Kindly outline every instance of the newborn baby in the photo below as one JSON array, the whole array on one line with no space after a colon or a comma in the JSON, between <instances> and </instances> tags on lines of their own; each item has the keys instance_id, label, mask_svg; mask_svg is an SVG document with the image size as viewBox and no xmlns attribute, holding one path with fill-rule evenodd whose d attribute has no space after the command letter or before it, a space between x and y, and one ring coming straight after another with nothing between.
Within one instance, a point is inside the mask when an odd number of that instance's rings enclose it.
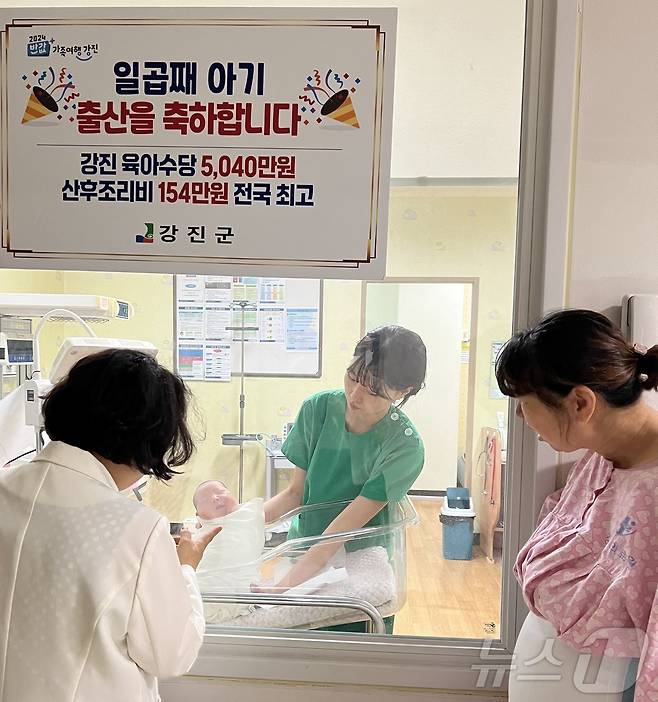
<instances>
[{"instance_id":1,"label":"newborn baby","mask_svg":"<svg viewBox=\"0 0 658 702\"><path fill-rule=\"evenodd\" d=\"M206 550L197 570L197 578L201 591L207 593L248 593L252 582L258 581L260 574L259 566L265 539L263 498L255 498L240 505L222 481L210 480L202 483L195 490L193 501L198 522L198 535L217 526L222 526L221 538L213 541ZM249 605L203 603L207 622L217 624L250 611Z\"/></svg>"},{"instance_id":2,"label":"newborn baby","mask_svg":"<svg viewBox=\"0 0 658 702\"><path fill-rule=\"evenodd\" d=\"M231 493L223 482L216 480L209 480L199 484L196 489L193 498L193 503L196 510L196 515L201 520L211 520L223 517L237 510L239 505Z\"/></svg>"}]
</instances>

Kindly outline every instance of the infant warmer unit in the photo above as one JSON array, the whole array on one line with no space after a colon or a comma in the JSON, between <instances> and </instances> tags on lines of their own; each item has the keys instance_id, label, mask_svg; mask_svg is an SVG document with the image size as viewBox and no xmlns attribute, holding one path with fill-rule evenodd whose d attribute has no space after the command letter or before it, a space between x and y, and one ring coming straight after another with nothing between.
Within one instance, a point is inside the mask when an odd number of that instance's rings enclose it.
<instances>
[{"instance_id":1,"label":"infant warmer unit","mask_svg":"<svg viewBox=\"0 0 658 702\"><path fill-rule=\"evenodd\" d=\"M442 530L443 558L449 560L472 560L472 551L475 512L472 507L472 502L467 488L448 488L440 514L440 521L443 526Z\"/></svg>"}]
</instances>

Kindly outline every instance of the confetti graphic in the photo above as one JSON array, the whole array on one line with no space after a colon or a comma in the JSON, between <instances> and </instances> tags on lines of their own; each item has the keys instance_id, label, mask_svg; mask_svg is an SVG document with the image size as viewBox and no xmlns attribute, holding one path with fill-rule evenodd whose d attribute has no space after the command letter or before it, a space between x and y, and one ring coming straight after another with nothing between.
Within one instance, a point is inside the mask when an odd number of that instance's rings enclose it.
<instances>
[{"instance_id":1,"label":"confetti graphic","mask_svg":"<svg viewBox=\"0 0 658 702\"><path fill-rule=\"evenodd\" d=\"M37 85L33 86L27 82L28 76L22 76L25 86L30 92L25 110L20 124L24 124L46 116L58 113L62 100L64 109L76 110L76 104L68 104L79 97L79 93L75 92L76 87L72 80L72 76L64 66L56 73L53 67L48 67L39 74L36 70L33 74L35 78L38 74ZM57 119L61 121L63 115L57 114ZM74 121L74 117L69 117L70 122Z\"/></svg>"},{"instance_id":2,"label":"confetti graphic","mask_svg":"<svg viewBox=\"0 0 658 702\"><path fill-rule=\"evenodd\" d=\"M307 105L311 112L315 112L315 104L319 106L321 116L316 118L315 123L320 125L323 121L322 117L326 117L357 129L360 127L352 99L352 95L356 92L356 88L361 82L359 78L354 79L350 85L346 83L350 78L349 73L344 73L342 77L332 68L328 68L324 73L324 81L320 70L316 68L311 75L307 75L306 84L303 90L304 94L298 96L303 105L301 111L306 111ZM306 119L303 124L307 125L309 123Z\"/></svg>"}]
</instances>

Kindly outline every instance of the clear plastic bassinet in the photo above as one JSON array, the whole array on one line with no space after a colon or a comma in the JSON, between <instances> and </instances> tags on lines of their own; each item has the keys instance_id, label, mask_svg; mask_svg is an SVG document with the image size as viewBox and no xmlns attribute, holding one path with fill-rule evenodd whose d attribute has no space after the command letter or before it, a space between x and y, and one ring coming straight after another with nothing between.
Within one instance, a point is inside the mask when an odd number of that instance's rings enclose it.
<instances>
[{"instance_id":1,"label":"clear plastic bassinet","mask_svg":"<svg viewBox=\"0 0 658 702\"><path fill-rule=\"evenodd\" d=\"M295 537L295 524L301 522L306 531L328 524L349 505L349 501L325 503L303 506L284 515L278 520L266 526L266 534L273 536L266 543L259 558L221 572L213 582L203 581L201 586L207 623L211 626L261 628L314 629L360 621L369 622L371 631L383 633L382 619L398 612L406 601L406 528L419 522L418 516L410 500L406 496L402 501L388 504L376 518L377 523L357 530L327 535ZM276 585L304 554L314 546L329 543L339 544L339 549L320 573L298 586L278 594L253 593L250 586L252 582L265 586ZM277 538L285 538L286 531L289 537L276 545Z\"/></svg>"}]
</instances>

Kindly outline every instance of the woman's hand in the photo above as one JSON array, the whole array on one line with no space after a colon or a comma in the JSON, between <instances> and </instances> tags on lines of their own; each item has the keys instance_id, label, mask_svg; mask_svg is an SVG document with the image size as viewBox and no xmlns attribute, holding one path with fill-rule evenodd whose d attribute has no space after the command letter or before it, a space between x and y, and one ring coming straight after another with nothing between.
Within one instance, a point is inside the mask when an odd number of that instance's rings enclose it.
<instances>
[{"instance_id":1,"label":"woman's hand","mask_svg":"<svg viewBox=\"0 0 658 702\"><path fill-rule=\"evenodd\" d=\"M213 539L222 529L222 527L216 527L204 535L193 539L192 532L187 529L182 530L176 547L179 560L182 565L189 565L196 570L208 545Z\"/></svg>"}]
</instances>

